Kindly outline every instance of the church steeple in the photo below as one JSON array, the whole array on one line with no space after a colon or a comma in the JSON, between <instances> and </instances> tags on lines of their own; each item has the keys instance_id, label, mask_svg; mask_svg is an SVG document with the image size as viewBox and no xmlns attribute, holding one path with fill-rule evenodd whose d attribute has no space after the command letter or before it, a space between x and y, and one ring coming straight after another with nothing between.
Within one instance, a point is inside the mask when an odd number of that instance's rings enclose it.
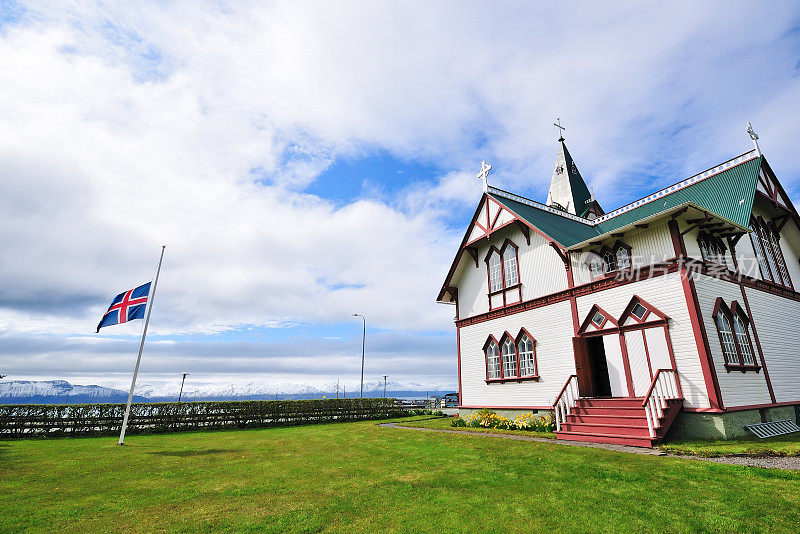
<instances>
[{"instance_id":1,"label":"church steeple","mask_svg":"<svg viewBox=\"0 0 800 534\"><path fill-rule=\"evenodd\" d=\"M604 213L590 192L566 146L563 135L558 139L559 147L546 204L576 215L591 218Z\"/></svg>"}]
</instances>

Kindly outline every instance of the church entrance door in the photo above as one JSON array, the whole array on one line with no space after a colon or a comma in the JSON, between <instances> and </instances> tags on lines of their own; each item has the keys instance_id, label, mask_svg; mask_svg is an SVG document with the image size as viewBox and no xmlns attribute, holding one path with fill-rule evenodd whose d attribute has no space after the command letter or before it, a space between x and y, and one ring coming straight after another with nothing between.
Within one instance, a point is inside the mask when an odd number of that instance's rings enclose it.
<instances>
[{"instance_id":1,"label":"church entrance door","mask_svg":"<svg viewBox=\"0 0 800 534\"><path fill-rule=\"evenodd\" d=\"M573 338L575 362L579 393L580 397L622 397L627 396L627 384L624 373L618 334L613 335L580 337Z\"/></svg>"}]
</instances>

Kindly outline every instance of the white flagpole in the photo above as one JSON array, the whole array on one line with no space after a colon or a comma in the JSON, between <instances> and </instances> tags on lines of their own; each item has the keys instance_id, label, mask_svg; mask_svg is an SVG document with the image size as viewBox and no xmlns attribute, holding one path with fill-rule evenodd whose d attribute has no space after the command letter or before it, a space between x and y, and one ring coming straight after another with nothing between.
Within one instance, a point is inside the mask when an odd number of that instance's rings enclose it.
<instances>
[{"instance_id":1,"label":"white flagpole","mask_svg":"<svg viewBox=\"0 0 800 534\"><path fill-rule=\"evenodd\" d=\"M118 445L124 445L124 438L127 426L133 396L144 344L155 295L157 285L164 253L165 245L163 245L161 254L155 278L148 297L147 304L147 312L144 324L142 337L140 343L137 359L135 366L128 399L124 416Z\"/></svg>"}]
</instances>

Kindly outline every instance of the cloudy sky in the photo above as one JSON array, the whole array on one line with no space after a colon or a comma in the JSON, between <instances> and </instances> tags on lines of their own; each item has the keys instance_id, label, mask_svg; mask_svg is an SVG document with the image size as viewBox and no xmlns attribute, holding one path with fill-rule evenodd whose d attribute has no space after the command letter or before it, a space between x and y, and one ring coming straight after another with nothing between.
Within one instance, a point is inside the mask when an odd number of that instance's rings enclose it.
<instances>
[{"instance_id":1,"label":"cloudy sky","mask_svg":"<svg viewBox=\"0 0 800 534\"><path fill-rule=\"evenodd\" d=\"M769 161L793 198L800 199L800 10L796 2L770 2L767 10L745 2L621 3L613 11L572 2L544 8L517 2L130 2L0 2L0 373L15 379L54 379L124 387L132 371L141 321L93 332L112 296L152 278L162 243L168 245L139 379L143 388L177 389L177 373L187 371L198 389L255 383L269 389L359 382L361 313L367 317L367 381L374 382L386 373L396 385L451 388L456 384L454 308L433 302L482 189L475 175L483 158L494 164L493 184L544 201L556 151L553 119L561 116L570 152L608 210L752 148L744 124L752 120Z\"/></svg>"}]
</instances>

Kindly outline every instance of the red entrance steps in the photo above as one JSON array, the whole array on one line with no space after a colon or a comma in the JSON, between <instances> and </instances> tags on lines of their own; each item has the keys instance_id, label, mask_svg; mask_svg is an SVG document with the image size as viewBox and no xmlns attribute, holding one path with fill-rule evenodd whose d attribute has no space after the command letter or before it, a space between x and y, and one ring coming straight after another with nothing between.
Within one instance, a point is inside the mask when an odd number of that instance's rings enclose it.
<instances>
[{"instance_id":1,"label":"red entrance steps","mask_svg":"<svg viewBox=\"0 0 800 534\"><path fill-rule=\"evenodd\" d=\"M561 430L556 432L557 439L566 440L606 443L645 447L651 447L660 442L663 438L682 406L682 400L668 400L654 438L650 436L644 407L642 406L643 398L580 398L575 401L575 405L562 423Z\"/></svg>"}]
</instances>

